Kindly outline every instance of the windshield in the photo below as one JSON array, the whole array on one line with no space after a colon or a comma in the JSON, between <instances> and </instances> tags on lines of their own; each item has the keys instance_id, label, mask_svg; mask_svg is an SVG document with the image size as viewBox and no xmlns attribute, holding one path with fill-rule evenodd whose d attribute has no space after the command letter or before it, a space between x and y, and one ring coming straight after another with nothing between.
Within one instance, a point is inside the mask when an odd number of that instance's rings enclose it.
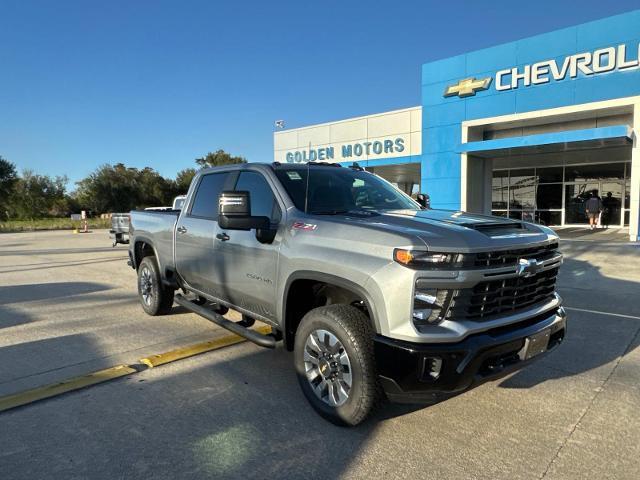
<instances>
[{"instance_id":1,"label":"windshield","mask_svg":"<svg viewBox=\"0 0 640 480\"><path fill-rule=\"evenodd\" d=\"M368 172L336 167L288 168L284 166L275 170L276 174L299 210L305 211L305 195L307 188L307 175L310 171L308 186L307 213L316 214L335 214L359 211L389 210L406 209L419 210L420 206L409 197L398 190L388 182Z\"/></svg>"}]
</instances>

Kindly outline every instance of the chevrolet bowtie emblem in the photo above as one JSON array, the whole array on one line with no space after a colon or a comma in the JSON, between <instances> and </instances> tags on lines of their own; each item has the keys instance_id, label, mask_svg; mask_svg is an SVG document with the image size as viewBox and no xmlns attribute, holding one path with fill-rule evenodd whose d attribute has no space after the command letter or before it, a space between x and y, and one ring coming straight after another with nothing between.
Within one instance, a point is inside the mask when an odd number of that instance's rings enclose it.
<instances>
[{"instance_id":1,"label":"chevrolet bowtie emblem","mask_svg":"<svg viewBox=\"0 0 640 480\"><path fill-rule=\"evenodd\" d=\"M475 95L477 91L489 89L492 79L491 77L476 80L473 76L459 81L457 84L448 86L445 90L444 97L448 97L456 95L460 97L465 97Z\"/></svg>"}]
</instances>

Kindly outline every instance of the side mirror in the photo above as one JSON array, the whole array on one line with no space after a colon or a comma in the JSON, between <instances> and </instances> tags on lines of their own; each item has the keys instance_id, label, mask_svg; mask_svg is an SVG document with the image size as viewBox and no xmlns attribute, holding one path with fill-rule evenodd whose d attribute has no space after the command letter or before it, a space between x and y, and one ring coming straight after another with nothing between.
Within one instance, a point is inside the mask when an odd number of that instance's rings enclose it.
<instances>
[{"instance_id":1,"label":"side mirror","mask_svg":"<svg viewBox=\"0 0 640 480\"><path fill-rule=\"evenodd\" d=\"M270 219L265 216L251 216L250 195L248 191L224 191L219 195L218 214L218 222L221 228L225 229L234 230L269 229L270 225Z\"/></svg>"},{"instance_id":2,"label":"side mirror","mask_svg":"<svg viewBox=\"0 0 640 480\"><path fill-rule=\"evenodd\" d=\"M417 202L421 205L423 209L429 209L430 207L430 198L428 194L423 193L419 193L416 197Z\"/></svg>"}]
</instances>

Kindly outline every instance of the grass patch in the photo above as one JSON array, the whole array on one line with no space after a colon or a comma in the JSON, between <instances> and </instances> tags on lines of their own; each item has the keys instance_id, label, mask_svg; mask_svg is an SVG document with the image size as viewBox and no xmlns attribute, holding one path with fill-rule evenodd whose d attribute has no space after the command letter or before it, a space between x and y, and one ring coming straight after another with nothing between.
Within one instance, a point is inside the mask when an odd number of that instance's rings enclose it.
<instances>
[{"instance_id":1,"label":"grass patch","mask_svg":"<svg viewBox=\"0 0 640 480\"><path fill-rule=\"evenodd\" d=\"M0 222L0 232L6 233L13 232L48 230L66 230L81 229L81 221L76 221L69 218L42 218L44 219L26 220L11 220ZM89 229L99 229L110 228L111 223L110 219L92 218L88 220L89 225Z\"/></svg>"}]
</instances>

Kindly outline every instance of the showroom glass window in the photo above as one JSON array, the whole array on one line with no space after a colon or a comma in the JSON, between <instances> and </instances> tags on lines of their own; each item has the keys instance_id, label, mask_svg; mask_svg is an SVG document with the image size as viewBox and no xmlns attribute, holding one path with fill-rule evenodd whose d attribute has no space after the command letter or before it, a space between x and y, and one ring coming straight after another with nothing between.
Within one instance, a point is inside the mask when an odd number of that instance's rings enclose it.
<instances>
[{"instance_id":1,"label":"showroom glass window","mask_svg":"<svg viewBox=\"0 0 640 480\"><path fill-rule=\"evenodd\" d=\"M611 209L611 225L629 225L630 162L613 162L607 163L527 168L494 170L492 185L492 215L532 221L546 225L583 224L587 222L584 203L593 190L598 190L601 197L605 197L608 192L612 193L614 205L621 205L618 209Z\"/></svg>"}]
</instances>

